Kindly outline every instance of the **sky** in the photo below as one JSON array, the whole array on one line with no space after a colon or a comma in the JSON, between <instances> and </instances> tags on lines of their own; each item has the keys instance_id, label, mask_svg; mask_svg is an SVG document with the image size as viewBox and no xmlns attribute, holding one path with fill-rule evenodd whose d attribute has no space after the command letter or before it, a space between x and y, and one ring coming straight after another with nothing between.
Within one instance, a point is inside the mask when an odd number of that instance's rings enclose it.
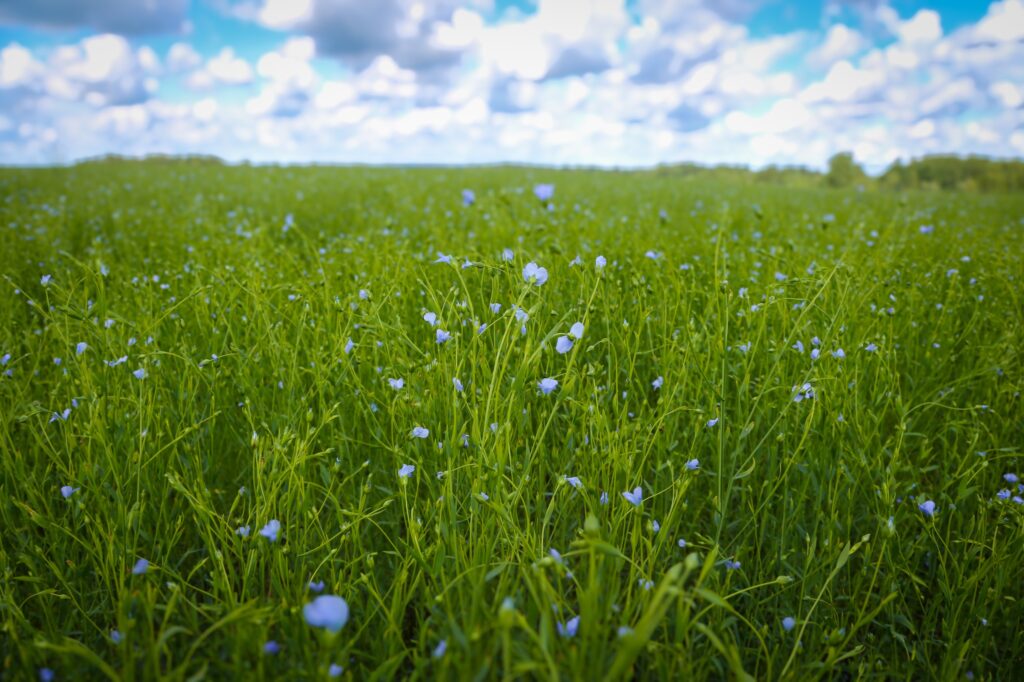
<instances>
[{"instance_id":1,"label":"sky","mask_svg":"<svg viewBox=\"0 0 1024 682\"><path fill-rule=\"evenodd\" d=\"M56 164L104 154L213 154L234 162L457 164L507 162L635 168L675 162L824 167L832 153L846 151L875 173L893 162L935 153L978 154L1006 158L1024 156L1024 0L832 0L825 2L786 0L38 0L0 0L0 164Z\"/></svg>"}]
</instances>

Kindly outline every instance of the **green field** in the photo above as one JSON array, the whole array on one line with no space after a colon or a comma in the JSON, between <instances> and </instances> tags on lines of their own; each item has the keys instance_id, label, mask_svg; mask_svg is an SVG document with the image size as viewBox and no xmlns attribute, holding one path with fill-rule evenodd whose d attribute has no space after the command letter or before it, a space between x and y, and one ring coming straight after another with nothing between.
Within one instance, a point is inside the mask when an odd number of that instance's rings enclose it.
<instances>
[{"instance_id":1,"label":"green field","mask_svg":"<svg viewBox=\"0 0 1024 682\"><path fill-rule=\"evenodd\" d=\"M1010 680L1024 677L1024 488L1023 334L1024 197L800 189L635 173L525 169L266 168L178 162L104 162L66 168L1 170L0 404L0 678L55 679L506 679ZM320 583L349 606L347 623L329 609L309 609ZM534 196L537 183L554 184L550 203ZM522 274L531 262L546 270L531 281Z\"/></svg>"}]
</instances>

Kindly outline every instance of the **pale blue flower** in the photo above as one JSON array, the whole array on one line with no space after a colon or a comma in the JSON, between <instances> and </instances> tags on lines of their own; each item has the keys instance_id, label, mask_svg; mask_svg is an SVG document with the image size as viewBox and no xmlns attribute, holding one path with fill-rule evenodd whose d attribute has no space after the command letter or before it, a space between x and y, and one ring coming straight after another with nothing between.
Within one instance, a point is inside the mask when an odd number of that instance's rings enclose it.
<instances>
[{"instance_id":1,"label":"pale blue flower","mask_svg":"<svg viewBox=\"0 0 1024 682\"><path fill-rule=\"evenodd\" d=\"M643 499L643 492L641 486L637 486L632 492L626 491L622 493L623 497L629 502L635 506L640 506Z\"/></svg>"},{"instance_id":2,"label":"pale blue flower","mask_svg":"<svg viewBox=\"0 0 1024 682\"><path fill-rule=\"evenodd\" d=\"M839 348L831 353L832 357L836 359L841 359L845 358L845 351L841 348Z\"/></svg>"},{"instance_id":3,"label":"pale blue flower","mask_svg":"<svg viewBox=\"0 0 1024 682\"><path fill-rule=\"evenodd\" d=\"M569 336L576 338L578 340L582 339L584 332L584 327L583 323L578 321L572 325L569 332Z\"/></svg>"},{"instance_id":4,"label":"pale blue flower","mask_svg":"<svg viewBox=\"0 0 1024 682\"><path fill-rule=\"evenodd\" d=\"M447 644L445 639L441 639L434 649L433 648L432 657L435 659L439 659L443 657L445 653L447 648Z\"/></svg>"},{"instance_id":5,"label":"pale blue flower","mask_svg":"<svg viewBox=\"0 0 1024 682\"><path fill-rule=\"evenodd\" d=\"M656 379L651 382L651 384L654 390L659 390L663 385L664 380L662 376L658 376Z\"/></svg>"},{"instance_id":6,"label":"pale blue flower","mask_svg":"<svg viewBox=\"0 0 1024 682\"><path fill-rule=\"evenodd\" d=\"M412 437L423 439L427 438L429 435L429 430L421 426L417 426L413 428L411 433Z\"/></svg>"},{"instance_id":7,"label":"pale blue flower","mask_svg":"<svg viewBox=\"0 0 1024 682\"><path fill-rule=\"evenodd\" d=\"M706 424L707 428L711 428L715 426L716 426L719 421L718 417L710 419L709 419Z\"/></svg>"},{"instance_id":8,"label":"pale blue flower","mask_svg":"<svg viewBox=\"0 0 1024 682\"><path fill-rule=\"evenodd\" d=\"M447 331L440 329L436 329L436 344L442 344L446 342L451 339L451 334Z\"/></svg>"},{"instance_id":9,"label":"pale blue flower","mask_svg":"<svg viewBox=\"0 0 1024 682\"><path fill-rule=\"evenodd\" d=\"M685 539L680 538L677 542L677 544L681 549L685 549L687 547L687 543Z\"/></svg>"},{"instance_id":10,"label":"pale blue flower","mask_svg":"<svg viewBox=\"0 0 1024 682\"><path fill-rule=\"evenodd\" d=\"M493 314L499 314L501 310L502 306L500 303L490 303L489 308Z\"/></svg>"},{"instance_id":11,"label":"pale blue flower","mask_svg":"<svg viewBox=\"0 0 1024 682\"><path fill-rule=\"evenodd\" d=\"M546 269L537 265L536 263L531 261L523 269L522 274L524 279L527 283L534 284L538 286L542 285L548 280L548 273Z\"/></svg>"},{"instance_id":12,"label":"pale blue flower","mask_svg":"<svg viewBox=\"0 0 1024 682\"><path fill-rule=\"evenodd\" d=\"M804 352L805 348L805 347L802 341L798 340L797 340L795 344L791 347L795 350L802 354Z\"/></svg>"},{"instance_id":13,"label":"pale blue flower","mask_svg":"<svg viewBox=\"0 0 1024 682\"><path fill-rule=\"evenodd\" d=\"M72 496L76 492L81 488L74 488L68 485L65 485L60 488L61 495L66 499Z\"/></svg>"},{"instance_id":14,"label":"pale blue flower","mask_svg":"<svg viewBox=\"0 0 1024 682\"><path fill-rule=\"evenodd\" d=\"M41 682L51 682L55 679L55 675L54 671L50 668L46 667L41 667L38 671L38 677Z\"/></svg>"},{"instance_id":15,"label":"pale blue flower","mask_svg":"<svg viewBox=\"0 0 1024 682\"><path fill-rule=\"evenodd\" d=\"M457 392L463 392L464 388L463 384L458 377L453 377L452 381L454 387Z\"/></svg>"},{"instance_id":16,"label":"pale blue flower","mask_svg":"<svg viewBox=\"0 0 1024 682\"><path fill-rule=\"evenodd\" d=\"M452 255L447 255L441 252L438 252L438 256L434 263L442 263L451 264Z\"/></svg>"},{"instance_id":17,"label":"pale blue flower","mask_svg":"<svg viewBox=\"0 0 1024 682\"><path fill-rule=\"evenodd\" d=\"M349 617L349 609L345 599L335 595L322 595L317 597L311 602L306 604L303 609L303 615L305 620L310 626L323 628L333 633L338 633L346 623Z\"/></svg>"},{"instance_id":18,"label":"pale blue flower","mask_svg":"<svg viewBox=\"0 0 1024 682\"><path fill-rule=\"evenodd\" d=\"M246 525L247 526L241 526L236 529L235 533L239 536L244 538L250 536L250 526Z\"/></svg>"},{"instance_id":19,"label":"pale blue flower","mask_svg":"<svg viewBox=\"0 0 1024 682\"><path fill-rule=\"evenodd\" d=\"M1013 484L1019 482L1019 477L1014 473L1006 473L1002 476L1007 483Z\"/></svg>"},{"instance_id":20,"label":"pale blue flower","mask_svg":"<svg viewBox=\"0 0 1024 682\"><path fill-rule=\"evenodd\" d=\"M653 588L654 584L652 580L642 578L638 580L638 585L647 592Z\"/></svg>"},{"instance_id":21,"label":"pale blue flower","mask_svg":"<svg viewBox=\"0 0 1024 682\"><path fill-rule=\"evenodd\" d=\"M606 491L602 491L602 492L599 499L600 504L603 506L608 504L609 498L608 494Z\"/></svg>"},{"instance_id":22,"label":"pale blue flower","mask_svg":"<svg viewBox=\"0 0 1024 682\"><path fill-rule=\"evenodd\" d=\"M280 533L281 525L279 521L275 519L271 519L258 533L270 542L276 542Z\"/></svg>"},{"instance_id":23,"label":"pale blue flower","mask_svg":"<svg viewBox=\"0 0 1024 682\"><path fill-rule=\"evenodd\" d=\"M325 585L324 581L313 581L309 581L307 586L310 591L317 594L321 593L325 589Z\"/></svg>"},{"instance_id":24,"label":"pale blue flower","mask_svg":"<svg viewBox=\"0 0 1024 682\"><path fill-rule=\"evenodd\" d=\"M573 341L567 336L560 336L556 341L556 351L560 354L564 354L570 351L573 347Z\"/></svg>"},{"instance_id":25,"label":"pale blue flower","mask_svg":"<svg viewBox=\"0 0 1024 682\"><path fill-rule=\"evenodd\" d=\"M360 289L358 293L359 298L362 300L366 300L370 297L370 293L368 290L364 289Z\"/></svg>"},{"instance_id":26,"label":"pale blue flower","mask_svg":"<svg viewBox=\"0 0 1024 682\"><path fill-rule=\"evenodd\" d=\"M432 326L435 326L437 322L437 316L435 313L427 311L423 316L423 320Z\"/></svg>"},{"instance_id":27,"label":"pale blue flower","mask_svg":"<svg viewBox=\"0 0 1024 682\"><path fill-rule=\"evenodd\" d=\"M545 378L538 382L538 386L542 394L547 395L553 392L558 386L558 382L555 378Z\"/></svg>"},{"instance_id":28,"label":"pale blue flower","mask_svg":"<svg viewBox=\"0 0 1024 682\"><path fill-rule=\"evenodd\" d=\"M511 262L514 258L514 253L512 249L508 248L504 248L501 255L501 259L506 262Z\"/></svg>"},{"instance_id":29,"label":"pale blue flower","mask_svg":"<svg viewBox=\"0 0 1024 682\"><path fill-rule=\"evenodd\" d=\"M878 346L874 343L869 343L865 348L864 350L868 352L875 352L878 350Z\"/></svg>"},{"instance_id":30,"label":"pale blue flower","mask_svg":"<svg viewBox=\"0 0 1024 682\"><path fill-rule=\"evenodd\" d=\"M52 278L51 274L47 274L42 276L40 282L43 286L48 286Z\"/></svg>"},{"instance_id":31,"label":"pale blue flower","mask_svg":"<svg viewBox=\"0 0 1024 682\"><path fill-rule=\"evenodd\" d=\"M602 269L607 266L607 261L605 257L600 255L595 258L595 266L598 270Z\"/></svg>"},{"instance_id":32,"label":"pale blue flower","mask_svg":"<svg viewBox=\"0 0 1024 682\"><path fill-rule=\"evenodd\" d=\"M782 619L782 625L785 631L789 632L795 627L796 621L792 616L788 616Z\"/></svg>"},{"instance_id":33,"label":"pale blue flower","mask_svg":"<svg viewBox=\"0 0 1024 682\"><path fill-rule=\"evenodd\" d=\"M115 645L119 644L122 640L122 633L116 629L112 629L110 632L110 639Z\"/></svg>"},{"instance_id":34,"label":"pale blue flower","mask_svg":"<svg viewBox=\"0 0 1024 682\"><path fill-rule=\"evenodd\" d=\"M149 561L143 558L139 558L134 565L131 572L134 575L141 575L145 574L148 570L149 566Z\"/></svg>"},{"instance_id":35,"label":"pale blue flower","mask_svg":"<svg viewBox=\"0 0 1024 682\"><path fill-rule=\"evenodd\" d=\"M340 677L344 670L342 666L336 663L331 663L328 669L328 673L329 677L333 678Z\"/></svg>"},{"instance_id":36,"label":"pale blue flower","mask_svg":"<svg viewBox=\"0 0 1024 682\"><path fill-rule=\"evenodd\" d=\"M140 368L132 372L136 379L141 380L145 378L146 372L144 368Z\"/></svg>"},{"instance_id":37,"label":"pale blue flower","mask_svg":"<svg viewBox=\"0 0 1024 682\"><path fill-rule=\"evenodd\" d=\"M737 570L741 568L741 562L737 561L738 560L727 559L724 563L727 570Z\"/></svg>"},{"instance_id":38,"label":"pale blue flower","mask_svg":"<svg viewBox=\"0 0 1024 682\"><path fill-rule=\"evenodd\" d=\"M685 465L686 469L691 471L699 469L699 461L696 457L686 462Z\"/></svg>"},{"instance_id":39,"label":"pale blue flower","mask_svg":"<svg viewBox=\"0 0 1024 682\"><path fill-rule=\"evenodd\" d=\"M820 356L820 350L819 348L815 348L811 350L810 357L813 360L817 360Z\"/></svg>"},{"instance_id":40,"label":"pale blue flower","mask_svg":"<svg viewBox=\"0 0 1024 682\"><path fill-rule=\"evenodd\" d=\"M401 390L404 386L404 379L400 378L394 379L396 378L389 378L388 381L391 387L395 390Z\"/></svg>"},{"instance_id":41,"label":"pale blue flower","mask_svg":"<svg viewBox=\"0 0 1024 682\"><path fill-rule=\"evenodd\" d=\"M628 636L634 633L633 628L623 625L618 628L616 632L618 637L621 638Z\"/></svg>"},{"instance_id":42,"label":"pale blue flower","mask_svg":"<svg viewBox=\"0 0 1024 682\"><path fill-rule=\"evenodd\" d=\"M280 650L280 645L274 640L268 640L263 646L263 650L264 654L269 655L273 655L277 654Z\"/></svg>"},{"instance_id":43,"label":"pale blue flower","mask_svg":"<svg viewBox=\"0 0 1024 682\"><path fill-rule=\"evenodd\" d=\"M351 338L348 338L345 345L344 349L345 355L350 354L355 345Z\"/></svg>"},{"instance_id":44,"label":"pale blue flower","mask_svg":"<svg viewBox=\"0 0 1024 682\"><path fill-rule=\"evenodd\" d=\"M462 189L462 195L463 205L468 207L473 205L476 199L475 194L471 189Z\"/></svg>"},{"instance_id":45,"label":"pale blue flower","mask_svg":"<svg viewBox=\"0 0 1024 682\"><path fill-rule=\"evenodd\" d=\"M563 475L563 479L574 488L578 489L582 488L582 482L580 478L575 476L568 477Z\"/></svg>"},{"instance_id":46,"label":"pale blue flower","mask_svg":"<svg viewBox=\"0 0 1024 682\"><path fill-rule=\"evenodd\" d=\"M919 510L927 516L931 517L935 515L936 506L935 502L931 500L926 500L918 505Z\"/></svg>"},{"instance_id":47,"label":"pale blue flower","mask_svg":"<svg viewBox=\"0 0 1024 682\"><path fill-rule=\"evenodd\" d=\"M398 471L399 478L410 478L415 470L416 466L409 464L403 464Z\"/></svg>"},{"instance_id":48,"label":"pale blue flower","mask_svg":"<svg viewBox=\"0 0 1024 682\"><path fill-rule=\"evenodd\" d=\"M560 622L556 623L557 630L560 636L564 638L573 638L577 633L579 625L580 616L575 616L564 623Z\"/></svg>"},{"instance_id":49,"label":"pale blue flower","mask_svg":"<svg viewBox=\"0 0 1024 682\"><path fill-rule=\"evenodd\" d=\"M76 354L79 355L83 354L88 348L88 344L85 342L78 342L76 345Z\"/></svg>"},{"instance_id":50,"label":"pale blue flower","mask_svg":"<svg viewBox=\"0 0 1024 682\"><path fill-rule=\"evenodd\" d=\"M554 189L554 185L547 183L541 183L534 186L533 191L536 197L541 201L548 201L553 197Z\"/></svg>"}]
</instances>

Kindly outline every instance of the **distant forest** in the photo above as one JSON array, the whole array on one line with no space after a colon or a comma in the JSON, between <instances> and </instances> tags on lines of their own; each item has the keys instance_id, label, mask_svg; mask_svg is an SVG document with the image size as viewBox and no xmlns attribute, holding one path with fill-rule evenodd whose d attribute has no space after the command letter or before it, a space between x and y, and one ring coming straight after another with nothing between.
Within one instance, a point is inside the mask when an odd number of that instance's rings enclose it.
<instances>
[{"instance_id":1,"label":"distant forest","mask_svg":"<svg viewBox=\"0 0 1024 682\"><path fill-rule=\"evenodd\" d=\"M896 161L878 177L869 176L853 158L852 154L845 152L834 155L829 161L828 170L823 173L800 167L769 166L757 172L741 166L705 166L687 163L658 166L657 172L661 174L690 176L715 177L740 181L750 181L787 186L827 186L839 188L873 188L903 190L956 190L968 192L1016 192L1024 190L1024 160L999 160L974 156L933 155L906 162Z\"/></svg>"}]
</instances>

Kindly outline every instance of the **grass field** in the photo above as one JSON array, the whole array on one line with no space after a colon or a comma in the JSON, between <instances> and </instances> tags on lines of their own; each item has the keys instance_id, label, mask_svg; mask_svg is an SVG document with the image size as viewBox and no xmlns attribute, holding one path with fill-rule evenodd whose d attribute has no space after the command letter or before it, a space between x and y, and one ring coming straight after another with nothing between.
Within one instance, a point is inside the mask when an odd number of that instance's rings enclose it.
<instances>
[{"instance_id":1,"label":"grass field","mask_svg":"<svg viewBox=\"0 0 1024 682\"><path fill-rule=\"evenodd\" d=\"M1022 679L1024 670L1024 413L1021 402L1024 313L1024 197L856 192L717 184L638 173L515 169L254 168L166 162L88 164L70 168L0 171L2 250L0 428L0 677L7 679L394 679ZM534 185L551 183L554 196L539 200Z\"/></svg>"}]
</instances>

